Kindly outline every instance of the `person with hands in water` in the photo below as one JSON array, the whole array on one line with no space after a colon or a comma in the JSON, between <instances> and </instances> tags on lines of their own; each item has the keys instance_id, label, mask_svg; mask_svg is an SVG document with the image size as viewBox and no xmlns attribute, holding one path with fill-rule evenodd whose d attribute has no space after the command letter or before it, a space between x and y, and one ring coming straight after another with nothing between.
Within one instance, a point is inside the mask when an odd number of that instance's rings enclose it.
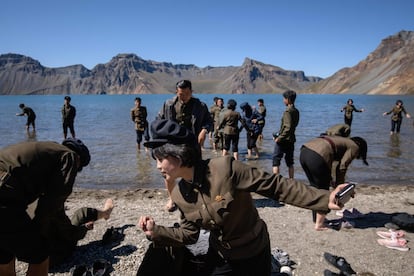
<instances>
[{"instance_id":1,"label":"person with hands in water","mask_svg":"<svg viewBox=\"0 0 414 276\"><path fill-rule=\"evenodd\" d=\"M203 160L197 140L193 133L171 120L157 120L151 123L152 139L144 145L152 150L152 156L156 160L157 168L168 183L178 183L168 186L171 197L177 205L181 218L180 223L172 227L159 225L150 215L141 216L137 225L152 242L136 275L154 275L165 272L171 275L186 275L182 272L189 266L188 258L177 264L175 254L187 245L196 243L202 229L210 231L209 246L204 265L196 275L271 275L271 256L269 235L266 224L260 217L251 196L251 192L292 205L317 211L327 212L331 210L338 210L342 207L335 203L335 194L345 185L340 185L332 192L318 189L292 179L284 178L283 176L269 173L261 169L236 160L230 156L225 156ZM154 257L146 257L149 255L163 256L166 260ZM165 264L161 268L160 263Z\"/></svg>"}]
</instances>

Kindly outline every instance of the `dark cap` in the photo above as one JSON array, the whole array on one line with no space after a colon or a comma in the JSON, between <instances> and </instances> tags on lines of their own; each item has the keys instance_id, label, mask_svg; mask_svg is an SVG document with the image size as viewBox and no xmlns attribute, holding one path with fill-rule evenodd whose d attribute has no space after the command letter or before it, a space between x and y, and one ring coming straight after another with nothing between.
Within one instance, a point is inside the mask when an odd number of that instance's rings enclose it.
<instances>
[{"instance_id":1,"label":"dark cap","mask_svg":"<svg viewBox=\"0 0 414 276\"><path fill-rule=\"evenodd\" d=\"M66 96L65 95L64 100L66 100L70 102L71 101L71 97L70 96Z\"/></svg>"},{"instance_id":2,"label":"dark cap","mask_svg":"<svg viewBox=\"0 0 414 276\"><path fill-rule=\"evenodd\" d=\"M240 107L242 110L246 109L247 105L248 106L250 105L246 102L243 102L240 106Z\"/></svg>"},{"instance_id":3,"label":"dark cap","mask_svg":"<svg viewBox=\"0 0 414 276\"><path fill-rule=\"evenodd\" d=\"M237 102L233 99L229 99L227 104L228 106L228 108L230 108L234 110L237 105Z\"/></svg>"},{"instance_id":4,"label":"dark cap","mask_svg":"<svg viewBox=\"0 0 414 276\"><path fill-rule=\"evenodd\" d=\"M81 140L74 138L66 138L62 143L62 144L78 154L80 158L81 162L81 166L78 171L81 171L83 166L84 167L89 164L91 157L88 148L83 143Z\"/></svg>"},{"instance_id":5,"label":"dark cap","mask_svg":"<svg viewBox=\"0 0 414 276\"><path fill-rule=\"evenodd\" d=\"M144 143L144 146L150 148L156 148L163 145L167 143L174 144L185 144L194 145L198 143L193 133L185 127L180 125L176 122L171 120L161 119L160 120L156 120L152 122L150 127L152 138L150 141Z\"/></svg>"},{"instance_id":6,"label":"dark cap","mask_svg":"<svg viewBox=\"0 0 414 276\"><path fill-rule=\"evenodd\" d=\"M369 165L366 159L367 159L367 154L368 146L366 140L360 137L351 137L351 141L352 140L358 145L359 149L359 158L361 158L364 164L368 166Z\"/></svg>"}]
</instances>

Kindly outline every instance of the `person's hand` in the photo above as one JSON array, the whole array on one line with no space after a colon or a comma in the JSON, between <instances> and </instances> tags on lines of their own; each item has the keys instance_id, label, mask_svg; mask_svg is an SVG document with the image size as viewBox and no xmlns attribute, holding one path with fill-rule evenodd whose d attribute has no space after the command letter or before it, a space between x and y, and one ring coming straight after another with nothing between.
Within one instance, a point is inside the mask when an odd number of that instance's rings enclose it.
<instances>
[{"instance_id":1,"label":"person's hand","mask_svg":"<svg viewBox=\"0 0 414 276\"><path fill-rule=\"evenodd\" d=\"M147 236L152 236L152 231L155 225L154 219L152 217L146 216L141 216L138 223L138 227L140 227L144 232Z\"/></svg>"},{"instance_id":2,"label":"person's hand","mask_svg":"<svg viewBox=\"0 0 414 276\"><path fill-rule=\"evenodd\" d=\"M386 111L385 113L384 111L383 116L387 115Z\"/></svg>"},{"instance_id":3,"label":"person's hand","mask_svg":"<svg viewBox=\"0 0 414 276\"><path fill-rule=\"evenodd\" d=\"M411 118L411 115L407 113L406 116L407 118Z\"/></svg>"},{"instance_id":4,"label":"person's hand","mask_svg":"<svg viewBox=\"0 0 414 276\"><path fill-rule=\"evenodd\" d=\"M331 193L330 192L328 208L332 210L339 210L343 208L344 207L344 203L346 203L347 202L341 203L337 202L335 195L342 189L348 185L347 183L346 183L338 185ZM350 196L353 198L355 194L355 192L352 192L354 193Z\"/></svg>"}]
</instances>

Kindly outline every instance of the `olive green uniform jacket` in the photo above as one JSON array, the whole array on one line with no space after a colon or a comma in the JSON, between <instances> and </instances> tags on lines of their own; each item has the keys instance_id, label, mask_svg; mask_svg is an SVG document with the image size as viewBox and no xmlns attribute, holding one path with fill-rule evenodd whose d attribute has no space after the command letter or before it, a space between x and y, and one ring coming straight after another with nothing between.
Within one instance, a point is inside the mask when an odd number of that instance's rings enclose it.
<instances>
[{"instance_id":1,"label":"olive green uniform jacket","mask_svg":"<svg viewBox=\"0 0 414 276\"><path fill-rule=\"evenodd\" d=\"M64 214L64 203L72 191L73 186L78 170L76 162L77 154L66 147L55 142L25 142L9 146L0 150L0 172L7 172L10 176L7 181L3 182L0 186L0 205L9 208L22 208L26 209L28 205L38 199L37 205L34 216L34 221L39 228L40 232L47 234L52 225L52 220Z\"/></svg>"},{"instance_id":2,"label":"olive green uniform jacket","mask_svg":"<svg viewBox=\"0 0 414 276\"><path fill-rule=\"evenodd\" d=\"M246 259L254 256L269 246L269 237L266 225L259 215L251 195L252 192L293 205L314 210L328 212L329 192L317 189L296 181L284 178L247 165L228 156L203 161L194 168L194 176L192 184L182 180L174 187L171 193L171 198L177 205L181 213L181 222L178 228L155 225L151 238L155 246L182 246L196 243L201 229L210 230L209 247L214 249L226 259Z\"/></svg>"},{"instance_id":3,"label":"olive green uniform jacket","mask_svg":"<svg viewBox=\"0 0 414 276\"><path fill-rule=\"evenodd\" d=\"M280 143L292 143L296 142L295 130L299 122L299 112L294 105L289 105L286 109L283 114L278 138Z\"/></svg>"},{"instance_id":4,"label":"olive green uniform jacket","mask_svg":"<svg viewBox=\"0 0 414 276\"><path fill-rule=\"evenodd\" d=\"M130 110L131 119L135 124L135 129L143 132L148 125L147 118L147 110L145 106L141 106L139 107L135 107Z\"/></svg>"},{"instance_id":5,"label":"olive green uniform jacket","mask_svg":"<svg viewBox=\"0 0 414 276\"><path fill-rule=\"evenodd\" d=\"M316 138L309 141L302 146L304 146L320 155L325 161L329 168L336 173L336 183L340 184L345 182L345 176L347 169L351 162L359 156L359 147L354 141L349 138L337 136L324 136ZM333 163L337 160L337 165L333 167Z\"/></svg>"}]
</instances>

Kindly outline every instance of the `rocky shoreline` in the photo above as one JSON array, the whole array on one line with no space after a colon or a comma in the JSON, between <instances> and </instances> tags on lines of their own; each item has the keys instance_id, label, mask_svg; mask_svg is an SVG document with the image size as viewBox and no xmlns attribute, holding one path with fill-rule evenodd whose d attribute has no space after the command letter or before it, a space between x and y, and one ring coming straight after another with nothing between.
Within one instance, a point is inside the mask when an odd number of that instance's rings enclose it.
<instances>
[{"instance_id":1,"label":"rocky shoreline","mask_svg":"<svg viewBox=\"0 0 414 276\"><path fill-rule=\"evenodd\" d=\"M414 214L414 185L400 185L378 186L359 184L356 190L356 197L347 204L346 208L356 208L364 215L360 218L352 220L355 226L349 229L318 231L314 231L311 216L311 211L283 204L258 196L254 196L260 215L267 223L271 240L271 247L281 249L289 254L291 260L296 263L293 270L293 275L323 275L323 270L328 269L337 272L339 271L327 263L323 257L324 252L345 257L355 271L362 275L388 276L393 275L405 276L414 275L414 267L412 263L414 256L413 250L404 252L383 247L377 243L378 237L375 232L381 230L386 230L384 223L388 222L393 215L402 212ZM93 230L89 231L84 239L78 243L78 247L71 258L61 265L51 269L49 275L70 275L71 266L82 264L91 265L95 260L104 259L110 262L112 267L111 275L135 275L149 243L142 232L136 226L139 216L144 215L152 215L158 224L171 225L179 220L179 212L169 213L164 210L167 197L166 191L162 189L114 190L98 190L76 189L68 199L66 205L68 215L72 214L77 208L85 206L99 208L103 206L106 198L112 198L115 203L115 207L109 220L96 222ZM106 245L102 244L102 236L109 227L114 227L124 233L124 238ZM16 269L18 275L25 275L27 265L21 262L17 262ZM192 248L203 250L206 244L202 242ZM334 211L326 217L331 220L338 219ZM414 233L407 232L406 237L407 241L414 238ZM409 241L408 246L413 246Z\"/></svg>"}]
</instances>

